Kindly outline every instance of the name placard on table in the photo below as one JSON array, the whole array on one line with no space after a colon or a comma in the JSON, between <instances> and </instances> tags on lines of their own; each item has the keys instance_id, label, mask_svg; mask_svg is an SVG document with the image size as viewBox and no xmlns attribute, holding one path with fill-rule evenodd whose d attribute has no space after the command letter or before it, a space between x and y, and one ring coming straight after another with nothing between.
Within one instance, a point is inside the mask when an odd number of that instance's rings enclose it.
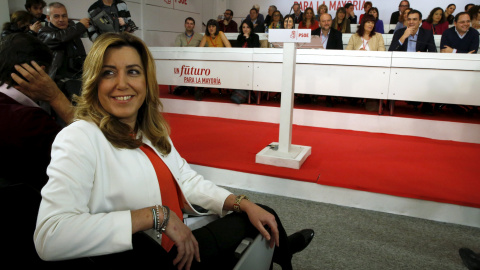
<instances>
[{"instance_id":1,"label":"name placard on table","mask_svg":"<svg viewBox=\"0 0 480 270\"><path fill-rule=\"evenodd\" d=\"M271 43L273 42L296 43L310 43L311 41L311 30L309 29L269 29L268 37L268 41Z\"/></svg>"}]
</instances>

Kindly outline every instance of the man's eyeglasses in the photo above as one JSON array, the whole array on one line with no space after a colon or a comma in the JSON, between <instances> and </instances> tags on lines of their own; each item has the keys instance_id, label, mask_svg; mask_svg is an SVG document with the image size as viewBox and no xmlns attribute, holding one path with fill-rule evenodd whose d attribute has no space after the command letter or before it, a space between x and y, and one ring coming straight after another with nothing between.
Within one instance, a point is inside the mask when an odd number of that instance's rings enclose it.
<instances>
[{"instance_id":1,"label":"man's eyeglasses","mask_svg":"<svg viewBox=\"0 0 480 270\"><path fill-rule=\"evenodd\" d=\"M224 13L224 15L228 15L231 16L231 14L229 13Z\"/></svg>"}]
</instances>

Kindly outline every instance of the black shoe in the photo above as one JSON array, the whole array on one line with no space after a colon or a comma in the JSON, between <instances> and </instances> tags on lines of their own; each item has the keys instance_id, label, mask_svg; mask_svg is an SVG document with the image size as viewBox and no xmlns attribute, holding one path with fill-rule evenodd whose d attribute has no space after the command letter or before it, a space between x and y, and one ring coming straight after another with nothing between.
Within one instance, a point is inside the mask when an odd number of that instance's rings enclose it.
<instances>
[{"instance_id":1,"label":"black shoe","mask_svg":"<svg viewBox=\"0 0 480 270\"><path fill-rule=\"evenodd\" d=\"M312 240L314 236L314 231L311 229L304 229L289 236L288 235L289 248L292 255L299 252L303 250L309 245Z\"/></svg>"},{"instance_id":2,"label":"black shoe","mask_svg":"<svg viewBox=\"0 0 480 270\"><path fill-rule=\"evenodd\" d=\"M204 91L203 89L196 89L194 95L195 100L200 101L203 99Z\"/></svg>"},{"instance_id":3,"label":"black shoe","mask_svg":"<svg viewBox=\"0 0 480 270\"><path fill-rule=\"evenodd\" d=\"M480 268L480 256L471 250L467 248L460 248L459 250L459 254L465 266L470 270L479 270Z\"/></svg>"}]
</instances>

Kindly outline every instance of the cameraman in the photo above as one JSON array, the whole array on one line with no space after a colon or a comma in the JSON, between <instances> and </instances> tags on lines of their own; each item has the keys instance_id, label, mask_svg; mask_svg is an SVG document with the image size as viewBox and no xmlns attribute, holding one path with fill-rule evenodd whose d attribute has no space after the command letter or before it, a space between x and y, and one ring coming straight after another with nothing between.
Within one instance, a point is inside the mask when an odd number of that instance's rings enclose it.
<instances>
[{"instance_id":1,"label":"cameraman","mask_svg":"<svg viewBox=\"0 0 480 270\"><path fill-rule=\"evenodd\" d=\"M43 0L26 0L25 7L28 12L34 17L31 21L30 30L36 33L38 33L40 28L46 25L48 21L45 14L43 14L43 9L46 5L46 2Z\"/></svg>"},{"instance_id":2,"label":"cameraman","mask_svg":"<svg viewBox=\"0 0 480 270\"><path fill-rule=\"evenodd\" d=\"M77 24L68 19L68 14L66 8L63 4L57 2L53 2L48 5L47 18L49 22L45 27L41 28L38 34L38 38L50 48L53 53L53 59L52 64L49 70L49 76L57 83L58 87L62 90L70 101L73 94L79 95L81 91L81 80L83 64L86 56L86 52L81 39L82 34L84 34L89 26L89 18L82 18Z\"/></svg>"},{"instance_id":3,"label":"cameraman","mask_svg":"<svg viewBox=\"0 0 480 270\"><path fill-rule=\"evenodd\" d=\"M116 0L98 0L88 8L88 16L91 21L91 25L88 29L88 33L89 37L92 42L101 34L107 32L117 32L115 33L128 32L132 33L139 28L137 28L131 18L127 5L124 1Z\"/></svg>"}]
</instances>

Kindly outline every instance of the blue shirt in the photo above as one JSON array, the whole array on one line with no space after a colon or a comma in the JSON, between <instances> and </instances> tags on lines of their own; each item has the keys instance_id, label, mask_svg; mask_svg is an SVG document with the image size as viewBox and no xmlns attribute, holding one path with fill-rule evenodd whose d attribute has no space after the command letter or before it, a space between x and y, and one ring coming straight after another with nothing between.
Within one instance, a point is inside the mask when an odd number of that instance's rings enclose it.
<instances>
[{"instance_id":1,"label":"blue shirt","mask_svg":"<svg viewBox=\"0 0 480 270\"><path fill-rule=\"evenodd\" d=\"M407 52L416 52L417 38L418 38L419 28L414 36L409 35L411 36L408 37ZM399 44L402 45L404 44L399 40Z\"/></svg>"}]
</instances>

